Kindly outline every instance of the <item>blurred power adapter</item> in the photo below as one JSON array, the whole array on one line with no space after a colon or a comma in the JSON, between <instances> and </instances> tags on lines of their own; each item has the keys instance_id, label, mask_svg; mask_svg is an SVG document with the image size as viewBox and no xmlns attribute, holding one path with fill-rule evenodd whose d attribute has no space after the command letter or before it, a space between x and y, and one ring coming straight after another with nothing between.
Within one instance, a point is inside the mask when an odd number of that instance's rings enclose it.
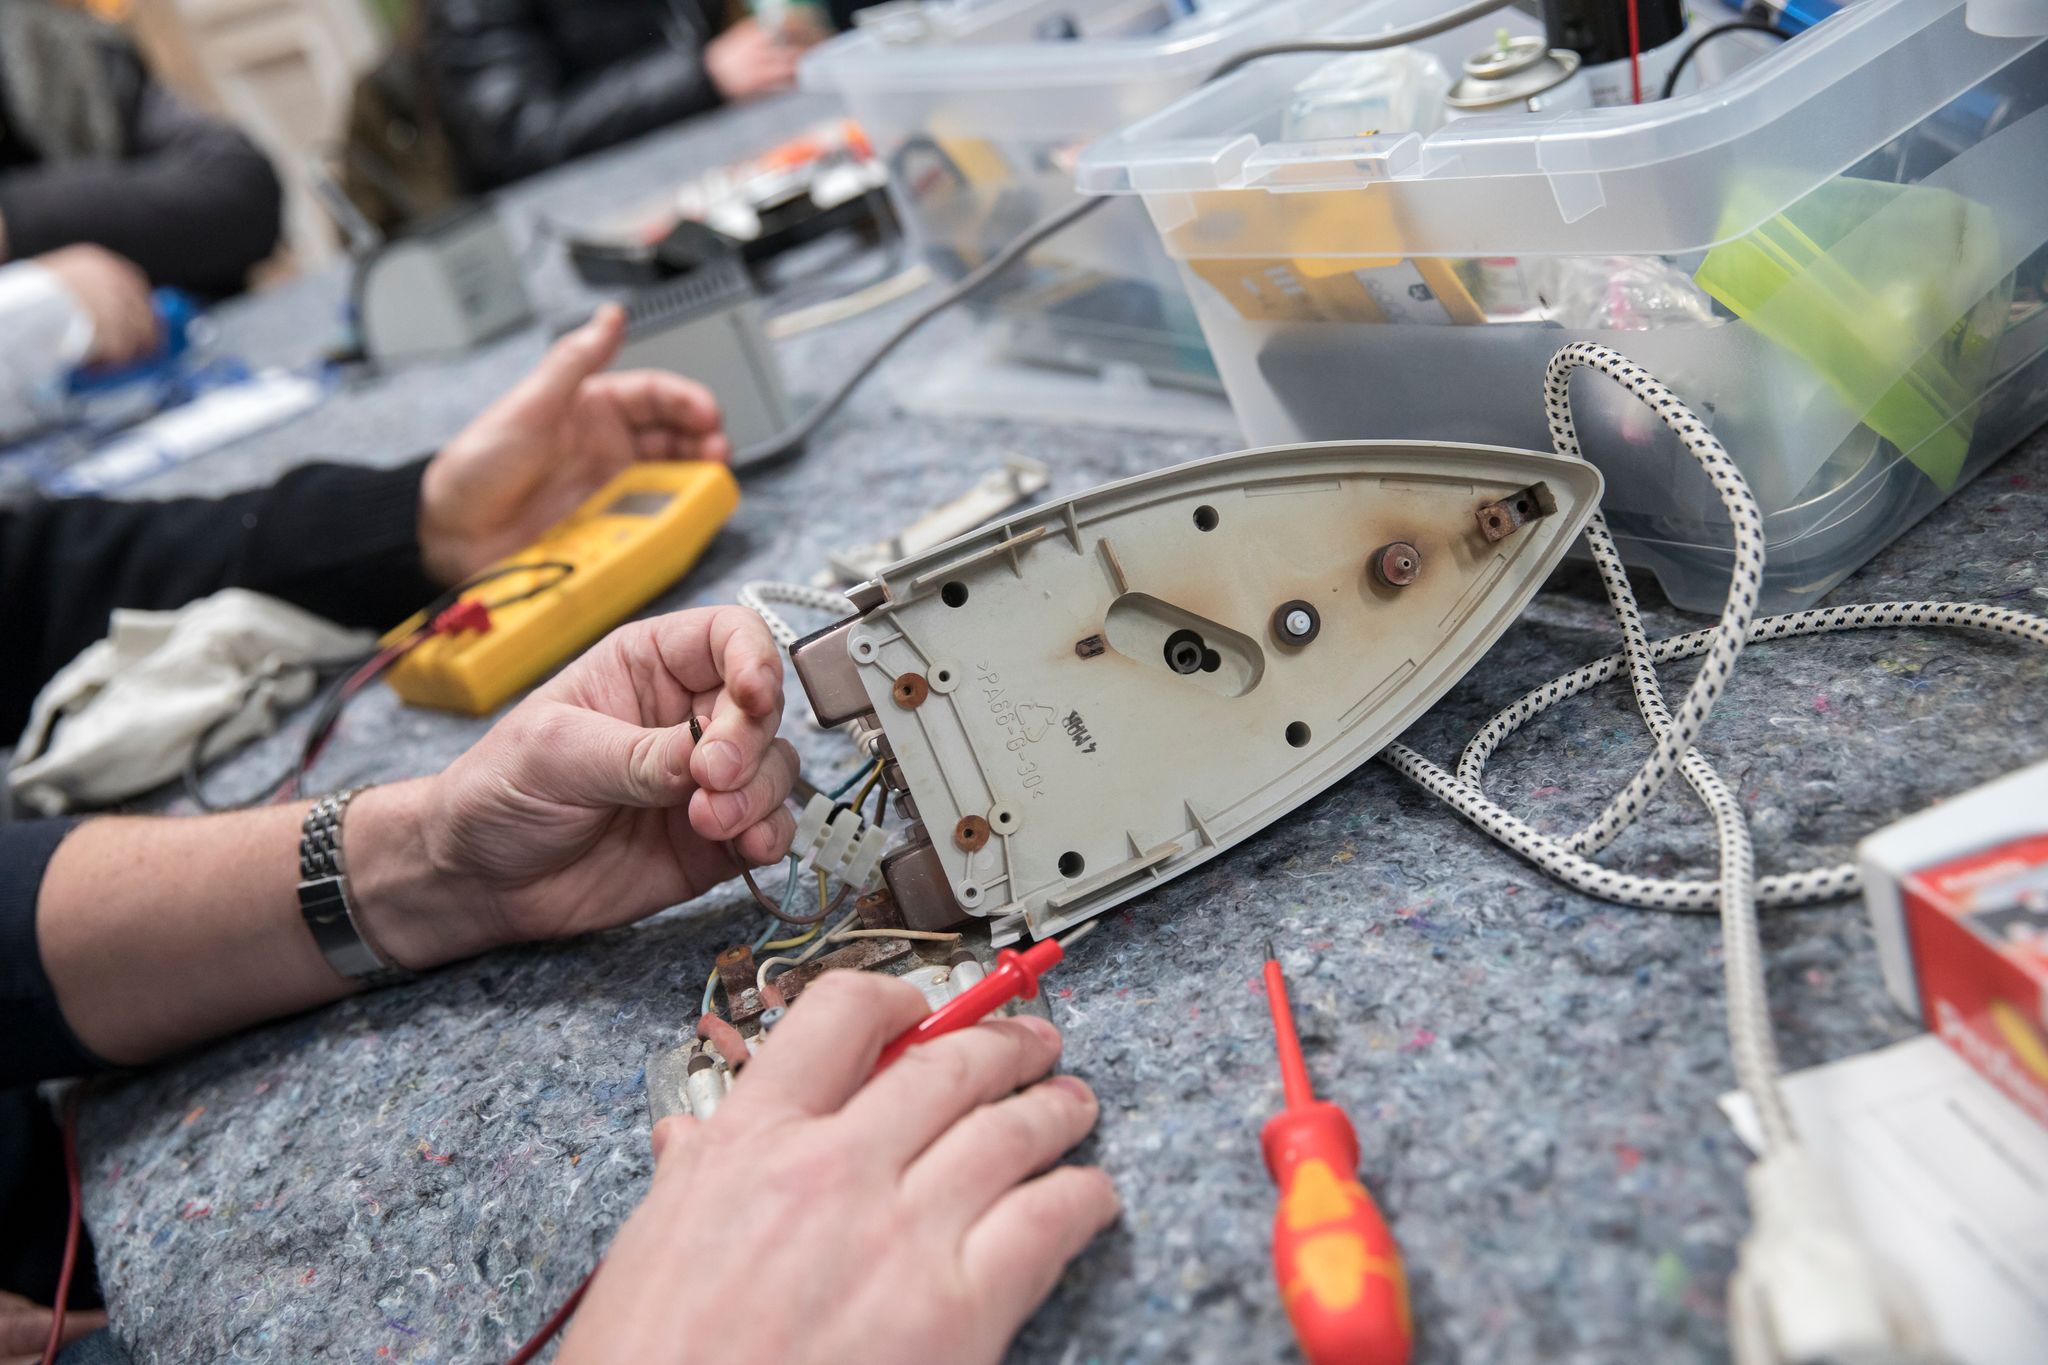
<instances>
[{"instance_id":1,"label":"blurred power adapter","mask_svg":"<svg viewBox=\"0 0 2048 1365\"><path fill-rule=\"evenodd\" d=\"M742 260L735 253L712 258L687 273L640 286L626 297L627 338L614 367L618 369L654 368L686 376L707 386L718 400L733 450L740 455L780 434L792 424L792 413L776 357L764 330L761 303Z\"/></svg>"},{"instance_id":2,"label":"blurred power adapter","mask_svg":"<svg viewBox=\"0 0 2048 1365\"><path fill-rule=\"evenodd\" d=\"M438 220L368 251L358 262L353 287L353 306L362 352L379 365L457 355L529 323L535 314L517 252L493 208L481 205Z\"/></svg>"}]
</instances>

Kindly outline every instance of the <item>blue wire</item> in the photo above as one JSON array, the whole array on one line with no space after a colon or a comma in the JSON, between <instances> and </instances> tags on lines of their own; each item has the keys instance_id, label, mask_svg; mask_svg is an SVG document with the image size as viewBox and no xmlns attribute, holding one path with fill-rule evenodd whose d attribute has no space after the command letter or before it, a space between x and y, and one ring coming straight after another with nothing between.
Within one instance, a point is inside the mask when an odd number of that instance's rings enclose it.
<instances>
[{"instance_id":1,"label":"blue wire","mask_svg":"<svg viewBox=\"0 0 2048 1365\"><path fill-rule=\"evenodd\" d=\"M870 764L859 768L847 779L828 794L829 799L836 801L871 773L876 764Z\"/></svg>"}]
</instances>

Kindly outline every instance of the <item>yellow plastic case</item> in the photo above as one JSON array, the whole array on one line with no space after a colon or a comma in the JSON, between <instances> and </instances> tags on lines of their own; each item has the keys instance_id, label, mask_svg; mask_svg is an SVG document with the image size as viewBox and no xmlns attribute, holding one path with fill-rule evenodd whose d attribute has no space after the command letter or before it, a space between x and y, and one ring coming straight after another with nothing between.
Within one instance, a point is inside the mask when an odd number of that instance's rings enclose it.
<instances>
[{"instance_id":1,"label":"yellow plastic case","mask_svg":"<svg viewBox=\"0 0 2048 1365\"><path fill-rule=\"evenodd\" d=\"M487 632L439 636L416 647L385 675L392 688L409 703L477 715L488 713L584 648L687 573L739 502L738 485L727 466L705 462L664 462L632 464L533 544L500 562L500 566L556 561L574 565L574 571L531 598L495 610ZM536 570L498 578L468 594L492 602L514 597L555 580L558 570ZM418 628L423 618L417 615L386 637L388 643Z\"/></svg>"}]
</instances>

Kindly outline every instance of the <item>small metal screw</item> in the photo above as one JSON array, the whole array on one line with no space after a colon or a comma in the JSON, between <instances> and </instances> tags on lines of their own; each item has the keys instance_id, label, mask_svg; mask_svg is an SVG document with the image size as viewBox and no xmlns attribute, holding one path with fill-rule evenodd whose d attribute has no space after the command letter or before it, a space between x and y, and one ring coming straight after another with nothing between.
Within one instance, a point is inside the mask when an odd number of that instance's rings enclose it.
<instances>
[{"instance_id":1,"label":"small metal screw","mask_svg":"<svg viewBox=\"0 0 2048 1365\"><path fill-rule=\"evenodd\" d=\"M788 1012L785 1006L771 1006L761 1012L758 1022L760 1028L763 1032L770 1030L781 1022Z\"/></svg>"}]
</instances>

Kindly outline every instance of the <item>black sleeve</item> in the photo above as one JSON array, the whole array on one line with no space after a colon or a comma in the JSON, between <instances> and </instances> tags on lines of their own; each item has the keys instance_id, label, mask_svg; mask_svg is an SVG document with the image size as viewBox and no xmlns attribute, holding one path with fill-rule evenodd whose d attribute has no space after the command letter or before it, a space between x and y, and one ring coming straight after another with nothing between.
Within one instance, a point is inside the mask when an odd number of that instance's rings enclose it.
<instances>
[{"instance_id":1,"label":"black sleeve","mask_svg":"<svg viewBox=\"0 0 2048 1365\"><path fill-rule=\"evenodd\" d=\"M132 54L117 51L108 60L129 65L118 74L127 136L126 158L34 164L0 173L0 218L4 218L8 256L17 260L76 243L96 243L139 264L155 284L179 287L213 298L240 292L250 269L270 254L279 239L283 196L278 178L265 156L240 131L187 107L148 77Z\"/></svg>"},{"instance_id":2,"label":"black sleeve","mask_svg":"<svg viewBox=\"0 0 2048 1365\"><path fill-rule=\"evenodd\" d=\"M77 822L55 820L0 823L0 1037L7 1041L0 1049L0 1092L22 1084L100 1069L105 1064L78 1041L61 1013L43 965L36 932L36 904L44 872L57 847Z\"/></svg>"},{"instance_id":3,"label":"black sleeve","mask_svg":"<svg viewBox=\"0 0 2048 1365\"><path fill-rule=\"evenodd\" d=\"M417 538L419 488L424 460L391 471L334 465L306 465L266 487L214 500L127 502L85 498L38 502L0 510L0 662L0 736L19 734L34 696L51 675L106 633L112 608L170 609L232 585L267 593L346 625L385 629L427 603L439 588L423 572Z\"/></svg>"},{"instance_id":4,"label":"black sleeve","mask_svg":"<svg viewBox=\"0 0 2048 1365\"><path fill-rule=\"evenodd\" d=\"M531 0L437 0L429 6L423 53L437 110L471 189L489 189L558 165L586 152L605 148L715 106L721 98L703 65L701 38L679 23L651 36L642 51L601 71L574 76L567 71L549 30Z\"/></svg>"}]
</instances>

